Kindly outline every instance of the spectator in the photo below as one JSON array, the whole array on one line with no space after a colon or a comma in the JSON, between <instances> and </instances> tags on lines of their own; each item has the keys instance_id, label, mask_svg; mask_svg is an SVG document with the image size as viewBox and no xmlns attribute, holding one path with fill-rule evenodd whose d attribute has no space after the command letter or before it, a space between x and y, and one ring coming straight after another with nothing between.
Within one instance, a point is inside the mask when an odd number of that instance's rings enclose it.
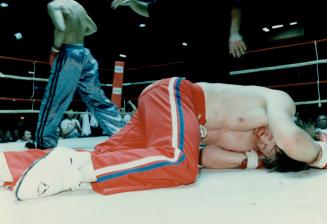
<instances>
[{"instance_id":1,"label":"spectator","mask_svg":"<svg viewBox=\"0 0 327 224\"><path fill-rule=\"evenodd\" d=\"M325 115L319 115L317 119L316 130L315 129L316 133L316 137L318 138L318 140L322 141L327 142L327 116Z\"/></svg>"},{"instance_id":2,"label":"spectator","mask_svg":"<svg viewBox=\"0 0 327 224\"><path fill-rule=\"evenodd\" d=\"M27 142L31 141L32 139L32 134L31 130L27 129L25 129L21 140Z\"/></svg>"},{"instance_id":3,"label":"spectator","mask_svg":"<svg viewBox=\"0 0 327 224\"><path fill-rule=\"evenodd\" d=\"M18 141L19 140L21 136L20 133L18 129L14 129L12 139L12 141Z\"/></svg>"},{"instance_id":4,"label":"spectator","mask_svg":"<svg viewBox=\"0 0 327 224\"><path fill-rule=\"evenodd\" d=\"M5 130L4 139L3 137L3 142L7 143L5 142L11 142L12 141L12 137L11 132L12 131L8 130L6 132Z\"/></svg>"},{"instance_id":5,"label":"spectator","mask_svg":"<svg viewBox=\"0 0 327 224\"><path fill-rule=\"evenodd\" d=\"M75 138L80 136L82 131L81 126L78 120L75 118L72 110L69 110L67 114L67 118L61 121L60 126L61 134L63 138Z\"/></svg>"},{"instance_id":6,"label":"spectator","mask_svg":"<svg viewBox=\"0 0 327 224\"><path fill-rule=\"evenodd\" d=\"M24 129L24 132L22 136L20 136L22 137L18 139L17 142L31 142L32 140L32 133L30 129Z\"/></svg>"},{"instance_id":7,"label":"spectator","mask_svg":"<svg viewBox=\"0 0 327 224\"><path fill-rule=\"evenodd\" d=\"M134 114L136 112L137 108L130 99L129 101L128 99L127 106L128 104L131 108L131 111L126 111L126 106L124 109L121 113L123 118L127 124L129 122L131 118Z\"/></svg>"},{"instance_id":8,"label":"spectator","mask_svg":"<svg viewBox=\"0 0 327 224\"><path fill-rule=\"evenodd\" d=\"M4 141L4 133L1 129L0 132L0 143Z\"/></svg>"}]
</instances>

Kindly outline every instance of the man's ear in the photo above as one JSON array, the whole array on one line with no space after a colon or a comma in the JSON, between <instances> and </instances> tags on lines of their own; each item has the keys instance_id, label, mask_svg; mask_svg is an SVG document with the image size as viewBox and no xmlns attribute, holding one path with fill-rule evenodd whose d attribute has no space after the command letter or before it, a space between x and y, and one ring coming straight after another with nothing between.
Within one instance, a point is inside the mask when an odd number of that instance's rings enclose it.
<instances>
[{"instance_id":1,"label":"man's ear","mask_svg":"<svg viewBox=\"0 0 327 224\"><path fill-rule=\"evenodd\" d=\"M264 126L262 127L260 127L254 130L254 135L258 138L263 135L266 130L266 127Z\"/></svg>"}]
</instances>

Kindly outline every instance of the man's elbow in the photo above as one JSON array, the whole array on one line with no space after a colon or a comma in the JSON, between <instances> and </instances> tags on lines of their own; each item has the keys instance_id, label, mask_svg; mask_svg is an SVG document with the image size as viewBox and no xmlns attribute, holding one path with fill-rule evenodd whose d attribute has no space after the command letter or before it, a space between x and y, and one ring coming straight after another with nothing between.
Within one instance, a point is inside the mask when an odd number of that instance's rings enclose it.
<instances>
[{"instance_id":1,"label":"man's elbow","mask_svg":"<svg viewBox=\"0 0 327 224\"><path fill-rule=\"evenodd\" d=\"M277 141L276 142L277 146L282 150L289 156L292 158L298 157L299 152L300 152L308 145L306 139L307 139L303 132L301 131L294 131L296 132L288 133L286 134Z\"/></svg>"}]
</instances>

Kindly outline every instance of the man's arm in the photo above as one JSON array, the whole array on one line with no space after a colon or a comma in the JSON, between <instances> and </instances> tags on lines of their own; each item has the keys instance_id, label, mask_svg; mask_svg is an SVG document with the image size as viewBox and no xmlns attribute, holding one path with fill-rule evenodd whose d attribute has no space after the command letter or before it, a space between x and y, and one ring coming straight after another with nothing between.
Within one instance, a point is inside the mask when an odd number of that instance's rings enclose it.
<instances>
[{"instance_id":1,"label":"man's arm","mask_svg":"<svg viewBox=\"0 0 327 224\"><path fill-rule=\"evenodd\" d=\"M319 147L309 135L304 130L299 127L294 123L293 119L295 112L295 103L287 93L280 91L273 90L267 100L267 110L268 122L270 129L272 133L277 146L285 152L292 159L310 164L317 159L319 152Z\"/></svg>"},{"instance_id":2,"label":"man's arm","mask_svg":"<svg viewBox=\"0 0 327 224\"><path fill-rule=\"evenodd\" d=\"M54 48L59 49L63 43L65 35L65 30L66 28L64 18L62 11L61 4L57 2L50 2L48 5L48 13L52 20L52 22L55 28L54 33Z\"/></svg>"},{"instance_id":3,"label":"man's arm","mask_svg":"<svg viewBox=\"0 0 327 224\"><path fill-rule=\"evenodd\" d=\"M66 119L65 119L61 121L60 126L60 131L63 138L65 138L68 134L72 132L72 130L68 130L69 124L68 120Z\"/></svg>"},{"instance_id":4,"label":"man's arm","mask_svg":"<svg viewBox=\"0 0 327 224\"><path fill-rule=\"evenodd\" d=\"M96 32L97 32L97 27L93 20L87 15L86 16L86 25L85 36L87 36L92 34Z\"/></svg>"},{"instance_id":5,"label":"man's arm","mask_svg":"<svg viewBox=\"0 0 327 224\"><path fill-rule=\"evenodd\" d=\"M251 168L262 168L263 166L262 160L254 150L245 153L229 151L213 145L207 145L201 152L202 154L200 163L204 168L219 169L240 168L244 169Z\"/></svg>"},{"instance_id":6,"label":"man's arm","mask_svg":"<svg viewBox=\"0 0 327 224\"><path fill-rule=\"evenodd\" d=\"M112 5L112 8L115 9L119 7L120 6L128 6L136 13L140 15L145 17L149 17L148 7L148 3L146 2L141 1L137 0L114 0L111 5Z\"/></svg>"},{"instance_id":7,"label":"man's arm","mask_svg":"<svg viewBox=\"0 0 327 224\"><path fill-rule=\"evenodd\" d=\"M231 11L231 25L230 29L229 46L229 53L233 55L233 57L240 57L245 54L245 52L247 48L245 43L244 43L242 35L240 34L241 14L241 9L235 4Z\"/></svg>"},{"instance_id":8,"label":"man's arm","mask_svg":"<svg viewBox=\"0 0 327 224\"><path fill-rule=\"evenodd\" d=\"M76 118L75 120L74 118L75 126L80 134L82 133L82 129L80 123Z\"/></svg>"}]
</instances>

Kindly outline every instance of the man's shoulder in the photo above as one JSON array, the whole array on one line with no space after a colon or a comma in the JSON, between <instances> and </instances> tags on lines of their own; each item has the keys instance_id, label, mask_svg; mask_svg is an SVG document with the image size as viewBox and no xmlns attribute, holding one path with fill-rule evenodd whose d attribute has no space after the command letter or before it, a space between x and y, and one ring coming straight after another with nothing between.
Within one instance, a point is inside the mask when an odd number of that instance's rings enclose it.
<instances>
[{"instance_id":1,"label":"man's shoulder","mask_svg":"<svg viewBox=\"0 0 327 224\"><path fill-rule=\"evenodd\" d=\"M49 2L47 5L48 10L51 11L60 9L63 4L62 1L56 0Z\"/></svg>"},{"instance_id":2,"label":"man's shoulder","mask_svg":"<svg viewBox=\"0 0 327 224\"><path fill-rule=\"evenodd\" d=\"M73 0L54 0L52 1L47 4L48 10L55 10L65 8L76 5L77 5L81 6L80 5L79 3Z\"/></svg>"},{"instance_id":3,"label":"man's shoulder","mask_svg":"<svg viewBox=\"0 0 327 224\"><path fill-rule=\"evenodd\" d=\"M70 120L68 119L64 119L61 121L61 125L66 125L70 123Z\"/></svg>"},{"instance_id":4,"label":"man's shoulder","mask_svg":"<svg viewBox=\"0 0 327 224\"><path fill-rule=\"evenodd\" d=\"M268 97L272 99L285 100L292 102L293 102L293 100L290 95L286 92L281 90L272 89L268 89L267 94Z\"/></svg>"}]
</instances>

